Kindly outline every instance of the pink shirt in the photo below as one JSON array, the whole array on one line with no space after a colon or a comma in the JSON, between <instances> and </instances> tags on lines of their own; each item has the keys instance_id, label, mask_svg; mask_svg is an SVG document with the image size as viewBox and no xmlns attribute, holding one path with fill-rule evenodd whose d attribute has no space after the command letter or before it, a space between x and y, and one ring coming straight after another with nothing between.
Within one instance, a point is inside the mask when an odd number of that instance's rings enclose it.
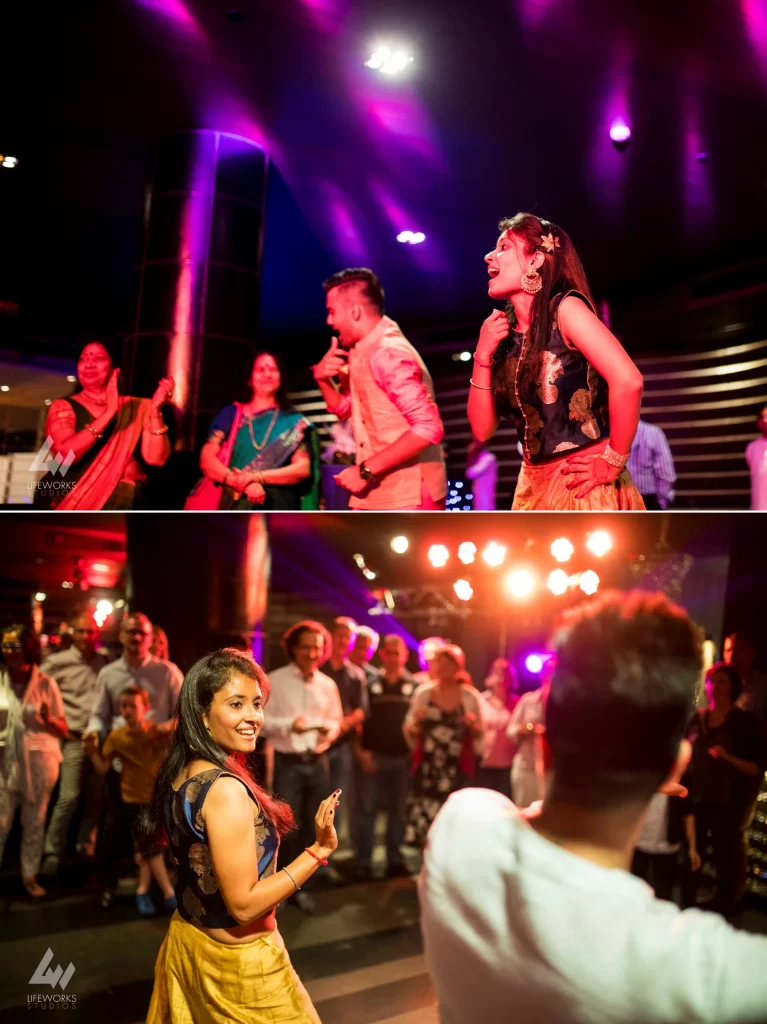
<instances>
[{"instance_id":1,"label":"pink shirt","mask_svg":"<svg viewBox=\"0 0 767 1024\"><path fill-rule=\"evenodd\" d=\"M482 718L484 726L484 754L482 763L484 767L497 768L510 768L517 748L515 742L506 735L512 716L512 710L505 706L499 708L492 698L491 691L487 690L481 693L482 707Z\"/></svg>"},{"instance_id":2,"label":"pink shirt","mask_svg":"<svg viewBox=\"0 0 767 1024\"><path fill-rule=\"evenodd\" d=\"M364 509L395 509L421 505L424 487L435 502L441 501L446 493L446 472L440 444L444 430L434 396L433 384L428 370L417 352L404 336L394 321L384 315L371 333L349 350L350 393L344 397L336 413L340 420L352 417L358 464L382 451L409 431L430 442L414 459L388 473L377 487L364 497L351 496L350 507Z\"/></svg>"}]
</instances>

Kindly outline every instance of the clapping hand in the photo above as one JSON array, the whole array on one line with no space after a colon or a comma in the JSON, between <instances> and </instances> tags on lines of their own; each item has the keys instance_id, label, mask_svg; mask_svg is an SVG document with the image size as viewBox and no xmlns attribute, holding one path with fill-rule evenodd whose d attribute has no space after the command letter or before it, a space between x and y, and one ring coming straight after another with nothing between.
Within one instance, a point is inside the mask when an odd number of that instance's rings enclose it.
<instances>
[{"instance_id":1,"label":"clapping hand","mask_svg":"<svg viewBox=\"0 0 767 1024\"><path fill-rule=\"evenodd\" d=\"M159 411L161 406L172 399L175 386L173 378L169 377L164 377L158 384L151 401L152 406L155 412Z\"/></svg>"}]
</instances>

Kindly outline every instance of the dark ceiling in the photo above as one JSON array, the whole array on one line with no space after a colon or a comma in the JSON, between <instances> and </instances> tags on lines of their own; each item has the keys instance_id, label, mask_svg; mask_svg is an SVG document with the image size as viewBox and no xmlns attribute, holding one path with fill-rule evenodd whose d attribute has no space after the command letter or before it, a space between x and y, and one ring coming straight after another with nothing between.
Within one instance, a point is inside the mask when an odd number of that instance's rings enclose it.
<instances>
[{"instance_id":1,"label":"dark ceiling","mask_svg":"<svg viewBox=\"0 0 767 1024\"><path fill-rule=\"evenodd\" d=\"M408 326L481 318L489 312L482 255L492 246L498 216L530 208L564 226L575 239L598 294L616 295L762 255L766 236L767 136L767 10L761 0L578 0L488 0L386 0L63 0L57 4L5 3L0 19L4 63L0 149L18 156L18 168L0 172L0 215L6 227L0 265L0 298L19 300L24 333L63 338L123 329L130 320L132 265L138 243L145 158L153 137L193 127L210 127L262 139L273 155L263 275L262 326L265 337L323 336L321 279L340 266L366 264L378 270L387 290L389 312ZM387 37L411 43L416 59L403 79L387 78L361 66L376 41ZM618 154L607 138L611 120L623 114L634 135L626 151ZM422 246L398 245L394 236L404 228L426 232Z\"/></svg>"}]
</instances>

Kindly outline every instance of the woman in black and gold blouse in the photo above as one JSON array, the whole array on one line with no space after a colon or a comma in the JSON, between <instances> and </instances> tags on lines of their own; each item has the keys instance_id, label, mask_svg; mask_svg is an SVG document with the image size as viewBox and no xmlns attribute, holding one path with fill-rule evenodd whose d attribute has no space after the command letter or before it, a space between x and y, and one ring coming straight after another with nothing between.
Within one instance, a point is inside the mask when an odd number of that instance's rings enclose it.
<instances>
[{"instance_id":1,"label":"woman in black and gold blouse","mask_svg":"<svg viewBox=\"0 0 767 1024\"><path fill-rule=\"evenodd\" d=\"M515 421L524 458L512 506L514 510L639 510L645 506L625 467L639 419L643 383L642 376L617 339L597 318L583 266L568 236L556 225L525 212L499 222L500 235L494 250L484 257L490 277L488 293L494 300L507 300L506 313L497 310L484 322L475 354L467 412L475 439L484 442L494 434L502 417Z\"/></svg>"},{"instance_id":2,"label":"woman in black and gold blouse","mask_svg":"<svg viewBox=\"0 0 767 1024\"><path fill-rule=\"evenodd\" d=\"M151 811L144 823L146 834L156 834L162 825L168 835L171 859L179 866L175 889L177 906L159 954L147 1024L166 1024L170 1021L205 1021L211 1024L241 1024L277 1019L288 1024L319 1024L318 1016L289 959L275 921L275 907L299 889L338 846L333 820L340 794L338 790L321 803L315 818L316 842L286 866L276 870L280 837L294 825L289 805L268 795L248 772L245 759L254 751L270 690L268 677L248 653L226 648L201 658L186 675L180 695L177 730L157 781Z\"/></svg>"}]
</instances>

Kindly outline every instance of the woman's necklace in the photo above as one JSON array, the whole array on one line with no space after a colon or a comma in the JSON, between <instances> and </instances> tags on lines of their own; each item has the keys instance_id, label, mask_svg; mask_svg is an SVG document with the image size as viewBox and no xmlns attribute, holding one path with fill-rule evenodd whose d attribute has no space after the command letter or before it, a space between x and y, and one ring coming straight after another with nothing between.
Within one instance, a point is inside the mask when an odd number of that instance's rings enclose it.
<instances>
[{"instance_id":1,"label":"woman's necklace","mask_svg":"<svg viewBox=\"0 0 767 1024\"><path fill-rule=\"evenodd\" d=\"M251 441L255 450L260 452L265 448L277 419L279 412L279 408L275 407L273 415L268 427L261 443L257 443L254 435L252 423L252 417L248 416L247 420Z\"/></svg>"}]
</instances>

